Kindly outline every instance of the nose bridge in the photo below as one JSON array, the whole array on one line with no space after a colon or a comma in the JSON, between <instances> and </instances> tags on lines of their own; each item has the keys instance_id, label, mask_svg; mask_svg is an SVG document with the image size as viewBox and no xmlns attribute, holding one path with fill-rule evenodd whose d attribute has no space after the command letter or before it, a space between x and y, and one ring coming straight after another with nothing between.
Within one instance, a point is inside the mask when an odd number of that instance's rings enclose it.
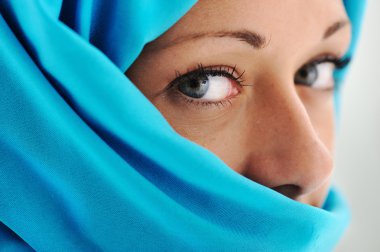
<instances>
[{"instance_id":1,"label":"nose bridge","mask_svg":"<svg viewBox=\"0 0 380 252\"><path fill-rule=\"evenodd\" d=\"M304 106L295 89L288 89L288 91L283 91L283 95L280 96L283 106L277 109L281 114L277 115L283 123L281 124L281 128L276 130L281 134L276 134L276 139L280 139L276 145L278 149L273 153L284 153L275 157L281 164L282 168L286 173L283 178L289 179L289 183L293 184L299 187L304 194L317 189L320 185L324 183L331 173L333 164L331 155L325 144L321 140L316 131Z\"/></svg>"},{"instance_id":2,"label":"nose bridge","mask_svg":"<svg viewBox=\"0 0 380 252\"><path fill-rule=\"evenodd\" d=\"M265 129L266 135L264 151L261 155L266 157L258 159L266 161L253 164L258 169L262 165L261 169L266 169L265 173L261 173L262 179L268 185L273 188L289 185L297 188L297 194L306 194L319 188L327 180L331 173L333 164L331 156L328 150L319 137L300 98L299 98L295 88L282 88L279 86L271 91L271 101L266 112L271 115L267 124L272 126Z\"/></svg>"},{"instance_id":3,"label":"nose bridge","mask_svg":"<svg viewBox=\"0 0 380 252\"><path fill-rule=\"evenodd\" d=\"M278 137L286 139L288 141L282 141L282 143L288 146L288 143L293 143L295 147L300 147L312 141L319 141L318 137L311 122L310 118L304 105L298 95L295 88L290 88L286 89L282 89L276 92L277 93L276 102L273 103L273 112L276 116L277 120L277 124L276 132L279 132ZM279 144L278 147L282 148L282 144Z\"/></svg>"}]
</instances>

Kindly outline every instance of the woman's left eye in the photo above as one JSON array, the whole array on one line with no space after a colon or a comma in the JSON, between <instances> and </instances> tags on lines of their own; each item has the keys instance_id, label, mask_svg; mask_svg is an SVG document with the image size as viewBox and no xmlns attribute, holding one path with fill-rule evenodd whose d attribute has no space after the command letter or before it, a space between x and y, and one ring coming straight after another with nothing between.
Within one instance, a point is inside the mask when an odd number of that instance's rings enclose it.
<instances>
[{"instance_id":1,"label":"woman's left eye","mask_svg":"<svg viewBox=\"0 0 380 252\"><path fill-rule=\"evenodd\" d=\"M296 72L294 81L296 84L303 85L317 89L326 90L332 89L334 86L333 73L335 69L334 63L328 62L324 62L320 63L311 63L304 66Z\"/></svg>"},{"instance_id":2,"label":"woman's left eye","mask_svg":"<svg viewBox=\"0 0 380 252\"><path fill-rule=\"evenodd\" d=\"M294 84L302 85L321 90L330 90L334 88L334 80L333 78L334 70L341 69L345 67L349 64L350 60L349 58L345 59L341 59L326 57L321 59L307 64L300 68L296 73L294 79Z\"/></svg>"}]
</instances>

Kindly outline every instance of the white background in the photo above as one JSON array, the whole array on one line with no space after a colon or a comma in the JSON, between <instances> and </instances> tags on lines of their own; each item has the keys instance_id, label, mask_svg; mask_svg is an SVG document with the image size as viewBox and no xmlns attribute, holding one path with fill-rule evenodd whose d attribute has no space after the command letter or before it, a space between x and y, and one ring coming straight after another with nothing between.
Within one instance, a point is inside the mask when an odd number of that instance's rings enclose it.
<instances>
[{"instance_id":1,"label":"white background","mask_svg":"<svg viewBox=\"0 0 380 252\"><path fill-rule=\"evenodd\" d=\"M348 200L351 206L352 216L351 224L342 240L335 250L339 252L361 251L365 252L380 251L380 123L380 4L379 0L369 0L357 52L355 57L343 91L341 118L337 140L335 182Z\"/></svg>"}]
</instances>

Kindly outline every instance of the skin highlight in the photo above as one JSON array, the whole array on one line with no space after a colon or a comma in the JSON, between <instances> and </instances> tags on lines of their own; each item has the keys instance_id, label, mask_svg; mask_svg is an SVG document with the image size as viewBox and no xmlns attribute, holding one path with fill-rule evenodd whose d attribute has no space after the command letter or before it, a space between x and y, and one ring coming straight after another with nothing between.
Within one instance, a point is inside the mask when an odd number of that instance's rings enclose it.
<instances>
[{"instance_id":1,"label":"skin highlight","mask_svg":"<svg viewBox=\"0 0 380 252\"><path fill-rule=\"evenodd\" d=\"M147 45L132 66L127 70L126 75L159 110L178 133L215 153L232 169L252 180L266 186L295 200L314 206L321 207L326 197L333 169L334 133L334 125L333 88L322 88L295 83L295 77L305 65L320 59L341 58L349 47L351 33L350 24L341 0L312 0L308 1L288 0L284 1L268 0L200 0L184 17L161 36ZM218 72L221 68L235 77L240 76L241 85L226 75L215 75L209 74L208 83L223 85L230 83L229 97L219 101L201 102L197 99L186 97L175 87L195 78L177 79L190 72L197 72L200 67L203 72ZM326 86L333 86L333 80L331 75L325 82ZM327 72L329 66L327 61L323 67L315 68Z\"/></svg>"}]
</instances>

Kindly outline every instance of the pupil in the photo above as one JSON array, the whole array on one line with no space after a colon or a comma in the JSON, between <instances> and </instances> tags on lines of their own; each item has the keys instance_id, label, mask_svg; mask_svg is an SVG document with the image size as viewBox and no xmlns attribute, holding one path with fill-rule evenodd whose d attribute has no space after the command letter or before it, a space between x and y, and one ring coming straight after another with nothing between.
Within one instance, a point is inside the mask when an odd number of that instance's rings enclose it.
<instances>
[{"instance_id":1,"label":"pupil","mask_svg":"<svg viewBox=\"0 0 380 252\"><path fill-rule=\"evenodd\" d=\"M194 80L194 79L190 81L190 87L194 89L195 89L200 87L200 83L196 80Z\"/></svg>"},{"instance_id":2,"label":"pupil","mask_svg":"<svg viewBox=\"0 0 380 252\"><path fill-rule=\"evenodd\" d=\"M305 69L302 69L300 73L301 77L306 78L308 73L307 72Z\"/></svg>"}]
</instances>

